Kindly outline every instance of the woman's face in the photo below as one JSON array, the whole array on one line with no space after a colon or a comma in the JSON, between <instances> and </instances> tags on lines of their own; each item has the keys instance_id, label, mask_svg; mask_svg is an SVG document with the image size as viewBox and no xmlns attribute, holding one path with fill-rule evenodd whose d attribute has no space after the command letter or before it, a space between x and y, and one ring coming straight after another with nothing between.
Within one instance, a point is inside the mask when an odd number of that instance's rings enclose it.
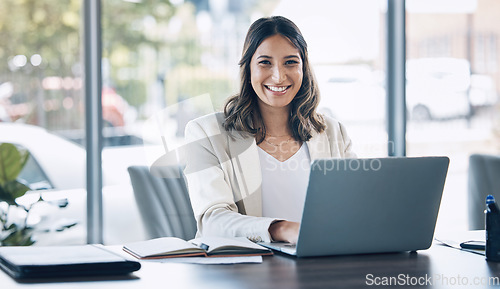
<instances>
[{"instance_id":1,"label":"woman's face","mask_svg":"<svg viewBox=\"0 0 500 289\"><path fill-rule=\"evenodd\" d=\"M286 38L279 34L276 34L265 39L258 47L252 57L250 65L251 82L252 86L258 97L259 106L263 106L279 108L287 107L291 102L299 90L302 84L303 74L303 63L298 49Z\"/></svg>"}]
</instances>

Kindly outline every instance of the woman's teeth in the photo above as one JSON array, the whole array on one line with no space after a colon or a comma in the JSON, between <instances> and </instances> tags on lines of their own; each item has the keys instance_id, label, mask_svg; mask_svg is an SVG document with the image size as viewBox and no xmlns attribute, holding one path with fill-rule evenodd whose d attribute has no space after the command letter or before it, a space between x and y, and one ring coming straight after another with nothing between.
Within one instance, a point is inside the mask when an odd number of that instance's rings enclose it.
<instances>
[{"instance_id":1,"label":"woman's teeth","mask_svg":"<svg viewBox=\"0 0 500 289\"><path fill-rule=\"evenodd\" d=\"M288 88L289 87L283 87L271 86L267 86L269 90L276 92L282 92Z\"/></svg>"}]
</instances>

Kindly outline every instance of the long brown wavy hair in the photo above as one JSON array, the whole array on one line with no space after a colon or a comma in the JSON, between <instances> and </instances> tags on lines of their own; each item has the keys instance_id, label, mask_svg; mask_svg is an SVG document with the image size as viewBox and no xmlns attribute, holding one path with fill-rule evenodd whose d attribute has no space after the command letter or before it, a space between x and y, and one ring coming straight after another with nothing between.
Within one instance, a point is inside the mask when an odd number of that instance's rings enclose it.
<instances>
[{"instance_id":1,"label":"long brown wavy hair","mask_svg":"<svg viewBox=\"0 0 500 289\"><path fill-rule=\"evenodd\" d=\"M287 38L299 51L303 64L303 80L300 88L290 105L290 112L289 125L295 140L302 141L308 141L312 136L313 130L319 133L325 129L324 119L315 112L320 98L318 86L308 60L307 45L298 27L290 20L281 16L273 16L256 20L250 27L245 39L242 57L239 63L241 81L239 93L229 98L224 106L225 121L223 125L226 130L234 130L247 132L255 136L258 145L265 139L266 129L259 110L256 94L251 84L250 65L252 57L259 46L266 38L278 34Z\"/></svg>"}]
</instances>

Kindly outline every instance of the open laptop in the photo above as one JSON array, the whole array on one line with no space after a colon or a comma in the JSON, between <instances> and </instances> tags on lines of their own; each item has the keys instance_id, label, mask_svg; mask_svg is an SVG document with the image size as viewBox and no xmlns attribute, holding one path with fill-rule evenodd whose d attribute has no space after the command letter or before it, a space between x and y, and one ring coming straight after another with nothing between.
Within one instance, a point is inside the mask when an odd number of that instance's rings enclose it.
<instances>
[{"instance_id":1,"label":"open laptop","mask_svg":"<svg viewBox=\"0 0 500 289\"><path fill-rule=\"evenodd\" d=\"M388 158L358 159L329 159L315 160L312 164L307 192L297 244L279 243L258 243L264 246L281 252L300 257L353 254L412 251L428 249L431 245L449 163L448 157L429 157L407 158L392 157Z\"/></svg>"}]
</instances>

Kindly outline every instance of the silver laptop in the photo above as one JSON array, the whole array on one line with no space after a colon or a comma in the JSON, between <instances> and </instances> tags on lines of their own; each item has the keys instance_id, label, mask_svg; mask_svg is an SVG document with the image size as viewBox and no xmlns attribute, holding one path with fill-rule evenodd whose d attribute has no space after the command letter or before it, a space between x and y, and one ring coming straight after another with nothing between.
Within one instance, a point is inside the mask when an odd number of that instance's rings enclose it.
<instances>
[{"instance_id":1,"label":"silver laptop","mask_svg":"<svg viewBox=\"0 0 500 289\"><path fill-rule=\"evenodd\" d=\"M431 245L449 163L448 157L432 157L402 158L389 158L357 159L328 159L316 160L312 163L310 176L297 245L285 243L258 243L266 247L300 257L393 252L424 250Z\"/></svg>"}]
</instances>

